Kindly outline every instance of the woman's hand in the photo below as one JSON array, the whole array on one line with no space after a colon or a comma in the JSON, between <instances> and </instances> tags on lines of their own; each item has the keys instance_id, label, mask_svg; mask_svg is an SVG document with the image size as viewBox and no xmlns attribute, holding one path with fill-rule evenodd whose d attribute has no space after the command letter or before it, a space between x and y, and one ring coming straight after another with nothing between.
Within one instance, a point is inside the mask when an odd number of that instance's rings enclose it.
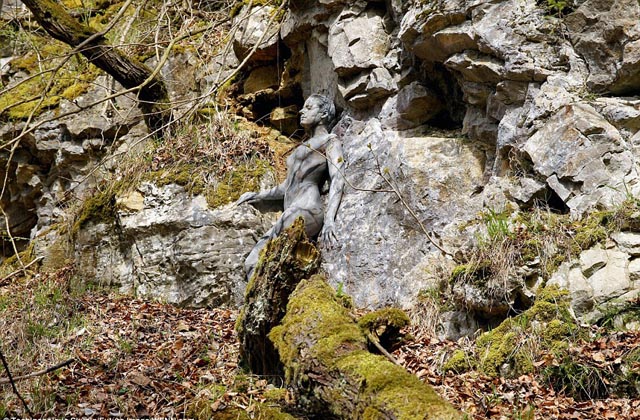
<instances>
[{"instance_id":1,"label":"woman's hand","mask_svg":"<svg viewBox=\"0 0 640 420\"><path fill-rule=\"evenodd\" d=\"M235 202L236 206L240 205L244 203L248 203L250 204L255 201L258 194L257 192L247 192L243 194L242 194L238 200Z\"/></svg>"}]
</instances>

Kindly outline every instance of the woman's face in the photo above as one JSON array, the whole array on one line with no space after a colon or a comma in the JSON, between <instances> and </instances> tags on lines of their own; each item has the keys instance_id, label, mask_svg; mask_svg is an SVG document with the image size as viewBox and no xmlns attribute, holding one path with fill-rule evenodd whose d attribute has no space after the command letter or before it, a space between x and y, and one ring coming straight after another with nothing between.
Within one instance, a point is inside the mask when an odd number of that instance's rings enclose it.
<instances>
[{"instance_id":1,"label":"woman's face","mask_svg":"<svg viewBox=\"0 0 640 420\"><path fill-rule=\"evenodd\" d=\"M303 127L312 127L316 126L322 122L323 117L322 112L320 108L319 100L315 98L309 98L305 103L303 108L300 112L301 115L300 122Z\"/></svg>"}]
</instances>

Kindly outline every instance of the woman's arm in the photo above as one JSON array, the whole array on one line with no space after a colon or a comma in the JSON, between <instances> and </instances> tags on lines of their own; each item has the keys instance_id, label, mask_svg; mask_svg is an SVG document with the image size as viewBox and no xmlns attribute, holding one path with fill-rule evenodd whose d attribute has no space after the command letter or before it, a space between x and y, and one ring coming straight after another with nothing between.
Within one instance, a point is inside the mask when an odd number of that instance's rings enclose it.
<instances>
[{"instance_id":1,"label":"woman's arm","mask_svg":"<svg viewBox=\"0 0 640 420\"><path fill-rule=\"evenodd\" d=\"M258 204L262 202L269 201L275 201L284 200L285 185L283 183L269 190L258 192L247 192L241 195L239 199L236 202L236 206L244 203L254 204Z\"/></svg>"},{"instance_id":2,"label":"woman's arm","mask_svg":"<svg viewBox=\"0 0 640 420\"><path fill-rule=\"evenodd\" d=\"M341 142L337 136L333 135L326 149L326 155L328 163L329 174L331 181L327 206L322 234L321 235L323 240L331 244L337 239L334 232L335 226L335 218L342 199L345 181L344 178L344 164L343 151Z\"/></svg>"}]
</instances>

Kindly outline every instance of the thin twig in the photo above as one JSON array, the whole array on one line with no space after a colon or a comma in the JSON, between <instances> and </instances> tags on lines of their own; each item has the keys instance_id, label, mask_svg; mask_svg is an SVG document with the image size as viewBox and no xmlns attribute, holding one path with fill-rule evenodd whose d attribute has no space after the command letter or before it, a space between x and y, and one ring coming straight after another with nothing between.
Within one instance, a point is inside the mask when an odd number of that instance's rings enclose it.
<instances>
[{"instance_id":1,"label":"thin twig","mask_svg":"<svg viewBox=\"0 0 640 420\"><path fill-rule=\"evenodd\" d=\"M29 417L34 417L22 395L19 392L16 386L10 371L8 364L4 355L1 348L0 351L0 358L8 377L8 381L11 385L14 393L15 393L22 403Z\"/></svg>"},{"instance_id":2,"label":"thin twig","mask_svg":"<svg viewBox=\"0 0 640 420\"><path fill-rule=\"evenodd\" d=\"M386 358L396 365L401 366L402 366L380 343L376 336L370 331L366 331L366 336L369 342L373 344Z\"/></svg>"},{"instance_id":3,"label":"thin twig","mask_svg":"<svg viewBox=\"0 0 640 420\"><path fill-rule=\"evenodd\" d=\"M407 210L416 221L427 238L432 244L444 254L449 256L455 259L454 254L446 250L440 245L435 241L420 219L412 208L408 204L398 190L392 183L384 174L381 168L381 166L377 155L376 155L371 151L376 161L377 170L379 175L387 184L391 188L393 193L397 196L400 201Z\"/></svg>"},{"instance_id":4,"label":"thin twig","mask_svg":"<svg viewBox=\"0 0 640 420\"><path fill-rule=\"evenodd\" d=\"M12 379L14 383L16 382L44 375L69 365L76 360L72 358L62 362L43 370L25 375L20 376L11 378L0 378L0 384L10 383Z\"/></svg>"},{"instance_id":5,"label":"thin twig","mask_svg":"<svg viewBox=\"0 0 640 420\"><path fill-rule=\"evenodd\" d=\"M25 265L19 269L11 273L0 280L0 287L4 286L9 279L18 274L25 271L28 268L44 258L43 256L39 256L29 263Z\"/></svg>"}]
</instances>

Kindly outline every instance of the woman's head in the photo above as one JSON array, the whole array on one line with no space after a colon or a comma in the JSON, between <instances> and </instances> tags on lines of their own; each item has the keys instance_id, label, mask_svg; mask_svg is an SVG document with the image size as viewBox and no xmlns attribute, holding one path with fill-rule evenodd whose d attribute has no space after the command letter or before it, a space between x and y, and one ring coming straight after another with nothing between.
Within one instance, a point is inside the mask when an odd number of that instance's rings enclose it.
<instances>
[{"instance_id":1,"label":"woman's head","mask_svg":"<svg viewBox=\"0 0 640 420\"><path fill-rule=\"evenodd\" d=\"M335 117L335 107L332 100L322 95L315 94L308 97L301 112L301 125L306 127L320 125L318 124L330 125Z\"/></svg>"}]
</instances>

